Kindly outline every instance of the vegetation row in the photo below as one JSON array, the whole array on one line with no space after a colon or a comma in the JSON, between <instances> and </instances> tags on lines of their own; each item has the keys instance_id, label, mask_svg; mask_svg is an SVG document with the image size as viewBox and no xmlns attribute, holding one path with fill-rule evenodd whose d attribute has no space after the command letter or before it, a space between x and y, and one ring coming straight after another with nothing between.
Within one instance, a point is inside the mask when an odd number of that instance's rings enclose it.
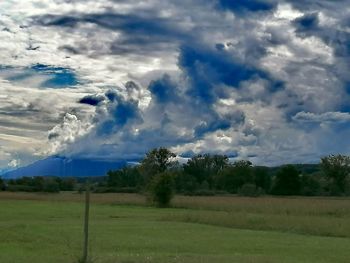
<instances>
[{"instance_id":1,"label":"vegetation row","mask_svg":"<svg viewBox=\"0 0 350 263\"><path fill-rule=\"evenodd\" d=\"M166 148L155 148L147 153L145 157L138 165L128 166L116 171L109 171L106 177L91 179L93 184L93 190L98 193L115 192L136 193L134 192L148 193L149 198L160 206L167 206L175 193L190 195L238 194L244 196L259 196L264 194L279 195L331 196L350 195L350 157L343 155L330 155L321 159L319 165L285 165L274 168L253 165L250 161L242 160L231 162L227 156L207 154L194 156L182 164L177 161L176 155ZM0 179L0 190L36 192L49 192L70 191L74 190L83 191L82 181L75 178L38 177L26 177L4 181Z\"/></svg>"}]
</instances>

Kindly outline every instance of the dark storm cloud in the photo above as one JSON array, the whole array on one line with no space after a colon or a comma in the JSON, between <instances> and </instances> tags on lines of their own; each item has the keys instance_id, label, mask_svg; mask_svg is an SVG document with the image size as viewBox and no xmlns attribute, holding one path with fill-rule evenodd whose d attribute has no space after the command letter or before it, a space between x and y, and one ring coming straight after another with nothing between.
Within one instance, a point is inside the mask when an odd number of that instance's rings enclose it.
<instances>
[{"instance_id":1,"label":"dark storm cloud","mask_svg":"<svg viewBox=\"0 0 350 263\"><path fill-rule=\"evenodd\" d=\"M181 49L179 59L179 66L191 81L191 87L188 92L189 96L191 96L195 99L198 99L209 104L213 103L218 98L215 90L216 84L223 84L237 88L240 82L251 78L254 76L261 76L266 75L261 71L241 63L235 61L223 51L204 49L202 50L197 47L183 46Z\"/></svg>"},{"instance_id":2,"label":"dark storm cloud","mask_svg":"<svg viewBox=\"0 0 350 263\"><path fill-rule=\"evenodd\" d=\"M136 101L130 100L132 101L127 101L123 98L117 93L112 90L108 90L106 94L110 101L109 105L107 105L108 115L108 119L102 121L102 124L97 116L96 120L98 124L98 129L97 133L100 135L105 136L118 131L129 123L132 122L142 122L141 114Z\"/></svg>"},{"instance_id":3,"label":"dark storm cloud","mask_svg":"<svg viewBox=\"0 0 350 263\"><path fill-rule=\"evenodd\" d=\"M249 12L269 11L273 10L276 6L276 3L272 3L271 1L257 0L234 0L236 1L228 0L219 0L219 6L222 8L230 10L238 14L244 15L244 13L248 11Z\"/></svg>"},{"instance_id":4,"label":"dark storm cloud","mask_svg":"<svg viewBox=\"0 0 350 263\"><path fill-rule=\"evenodd\" d=\"M203 124L201 124L195 128L195 133L196 138L202 138L205 134L219 130L226 130L230 128L231 128L231 122L227 120L223 119L219 120L216 120L208 124L209 123Z\"/></svg>"},{"instance_id":5,"label":"dark storm cloud","mask_svg":"<svg viewBox=\"0 0 350 263\"><path fill-rule=\"evenodd\" d=\"M317 13L310 13L312 14L307 14L301 17L296 19L295 22L296 26L298 31L305 31L316 30L319 24L319 20L318 15Z\"/></svg>"},{"instance_id":6,"label":"dark storm cloud","mask_svg":"<svg viewBox=\"0 0 350 263\"><path fill-rule=\"evenodd\" d=\"M169 75L165 74L163 77L157 80L152 81L149 86L149 90L159 103L176 102L180 101L177 93L178 92L177 88L177 84L172 81Z\"/></svg>"},{"instance_id":7,"label":"dark storm cloud","mask_svg":"<svg viewBox=\"0 0 350 263\"><path fill-rule=\"evenodd\" d=\"M226 51L219 48L219 50L203 49L193 46L195 47L182 46L179 57L179 66L190 81L191 85L188 91L188 95L195 99L199 99L203 102L210 104L221 98L225 98L225 93L222 93L220 89L217 88L218 85L223 84L236 89L239 89L240 84L245 81L256 79L264 80L268 82L267 88L270 94L285 89L285 83L282 81L274 78L268 73L258 68L245 63L238 58L231 57ZM248 97L244 98L244 93L240 101L247 101Z\"/></svg>"},{"instance_id":8,"label":"dark storm cloud","mask_svg":"<svg viewBox=\"0 0 350 263\"><path fill-rule=\"evenodd\" d=\"M101 102L105 100L105 97L100 95L101 96L95 95L88 95L84 97L79 100L78 102L82 104L88 104L86 105L96 106L101 103Z\"/></svg>"}]
</instances>

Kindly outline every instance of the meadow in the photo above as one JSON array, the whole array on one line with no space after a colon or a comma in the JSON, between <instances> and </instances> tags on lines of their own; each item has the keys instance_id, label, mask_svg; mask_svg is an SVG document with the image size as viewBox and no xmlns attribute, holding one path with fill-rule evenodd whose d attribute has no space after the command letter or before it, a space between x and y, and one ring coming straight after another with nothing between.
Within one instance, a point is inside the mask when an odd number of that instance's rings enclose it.
<instances>
[{"instance_id":1,"label":"meadow","mask_svg":"<svg viewBox=\"0 0 350 263\"><path fill-rule=\"evenodd\" d=\"M321 262L350 262L350 199L343 198L284 198L270 197L248 198L232 196L194 197L176 196L171 208L161 209L149 206L144 197L136 194L93 194L91 198L90 253L93 262L110 263L114 262L125 263L181 262L185 263L234 262L264 263ZM84 196L73 192L53 194L17 193L1 192L0 197L0 262L36 262L41 263L54 262L78 262L82 247L83 215L84 208L83 201Z\"/></svg>"}]
</instances>

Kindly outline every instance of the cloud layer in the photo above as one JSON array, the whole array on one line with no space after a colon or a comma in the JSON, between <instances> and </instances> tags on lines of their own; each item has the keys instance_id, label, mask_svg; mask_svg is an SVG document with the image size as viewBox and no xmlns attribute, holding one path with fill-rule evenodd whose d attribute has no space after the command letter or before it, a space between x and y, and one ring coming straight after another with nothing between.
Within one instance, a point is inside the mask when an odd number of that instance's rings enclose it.
<instances>
[{"instance_id":1,"label":"cloud layer","mask_svg":"<svg viewBox=\"0 0 350 263\"><path fill-rule=\"evenodd\" d=\"M21 12L11 0L0 3L0 56L1 60L0 73L0 168L15 167L52 154L60 154L72 157L104 159L133 159L141 157L152 147L165 146L186 157L203 152L222 153L237 158L250 158L254 163L271 165L294 162L315 162L321 156L332 153L350 153L350 142L346 139L350 133L350 61L350 4L349 0L329 1L277 1L269 0L230 1L222 0L170 1L152 0L142 1L42 0L29 0L21 4Z\"/></svg>"}]
</instances>

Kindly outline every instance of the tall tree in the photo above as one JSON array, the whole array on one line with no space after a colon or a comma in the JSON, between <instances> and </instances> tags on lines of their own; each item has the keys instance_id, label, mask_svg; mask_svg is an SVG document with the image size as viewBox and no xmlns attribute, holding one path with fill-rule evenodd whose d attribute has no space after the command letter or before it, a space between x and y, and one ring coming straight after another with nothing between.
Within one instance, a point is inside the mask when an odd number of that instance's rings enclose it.
<instances>
[{"instance_id":1,"label":"tall tree","mask_svg":"<svg viewBox=\"0 0 350 263\"><path fill-rule=\"evenodd\" d=\"M278 171L276 175L273 190L272 188L272 193L278 195L297 195L300 193L300 189L301 185L300 182L300 178L298 170L292 165L285 165Z\"/></svg>"},{"instance_id":2,"label":"tall tree","mask_svg":"<svg viewBox=\"0 0 350 263\"><path fill-rule=\"evenodd\" d=\"M255 184L258 188L259 187L264 190L265 193L269 193L271 186L271 177L270 175L267 167L262 167L257 166L256 168L255 166L253 170L254 174L254 178Z\"/></svg>"},{"instance_id":3,"label":"tall tree","mask_svg":"<svg viewBox=\"0 0 350 263\"><path fill-rule=\"evenodd\" d=\"M143 183L143 179L140 174L138 167L132 166L127 166L119 170L114 171L110 171L107 173L108 177L107 182L109 187L136 187Z\"/></svg>"},{"instance_id":4,"label":"tall tree","mask_svg":"<svg viewBox=\"0 0 350 263\"><path fill-rule=\"evenodd\" d=\"M236 162L233 164L228 166L219 173L217 177L216 183L218 188L226 191L232 193L237 193L242 186L247 183L254 183L254 180L252 172L252 162L245 160L241 160Z\"/></svg>"},{"instance_id":5,"label":"tall tree","mask_svg":"<svg viewBox=\"0 0 350 263\"><path fill-rule=\"evenodd\" d=\"M161 147L159 148L155 148L150 151L146 154L146 156L142 161L139 168L141 173L144 177L145 181L148 182L157 174L162 173L174 166L177 163L175 159L173 159L177 156L172 152L166 148Z\"/></svg>"},{"instance_id":6,"label":"tall tree","mask_svg":"<svg viewBox=\"0 0 350 263\"><path fill-rule=\"evenodd\" d=\"M197 155L188 160L188 162L184 166L184 173L189 176L195 177L197 184L202 184L206 181L208 183L210 188L212 188L215 176L229 164L229 160L227 156L223 155L212 155L207 154L203 155Z\"/></svg>"},{"instance_id":7,"label":"tall tree","mask_svg":"<svg viewBox=\"0 0 350 263\"><path fill-rule=\"evenodd\" d=\"M346 180L350 173L350 156L340 155L329 155L329 156L322 158L321 159L321 167L324 173L329 180L331 180L331 188L332 194L341 194L345 192L346 188Z\"/></svg>"}]
</instances>

